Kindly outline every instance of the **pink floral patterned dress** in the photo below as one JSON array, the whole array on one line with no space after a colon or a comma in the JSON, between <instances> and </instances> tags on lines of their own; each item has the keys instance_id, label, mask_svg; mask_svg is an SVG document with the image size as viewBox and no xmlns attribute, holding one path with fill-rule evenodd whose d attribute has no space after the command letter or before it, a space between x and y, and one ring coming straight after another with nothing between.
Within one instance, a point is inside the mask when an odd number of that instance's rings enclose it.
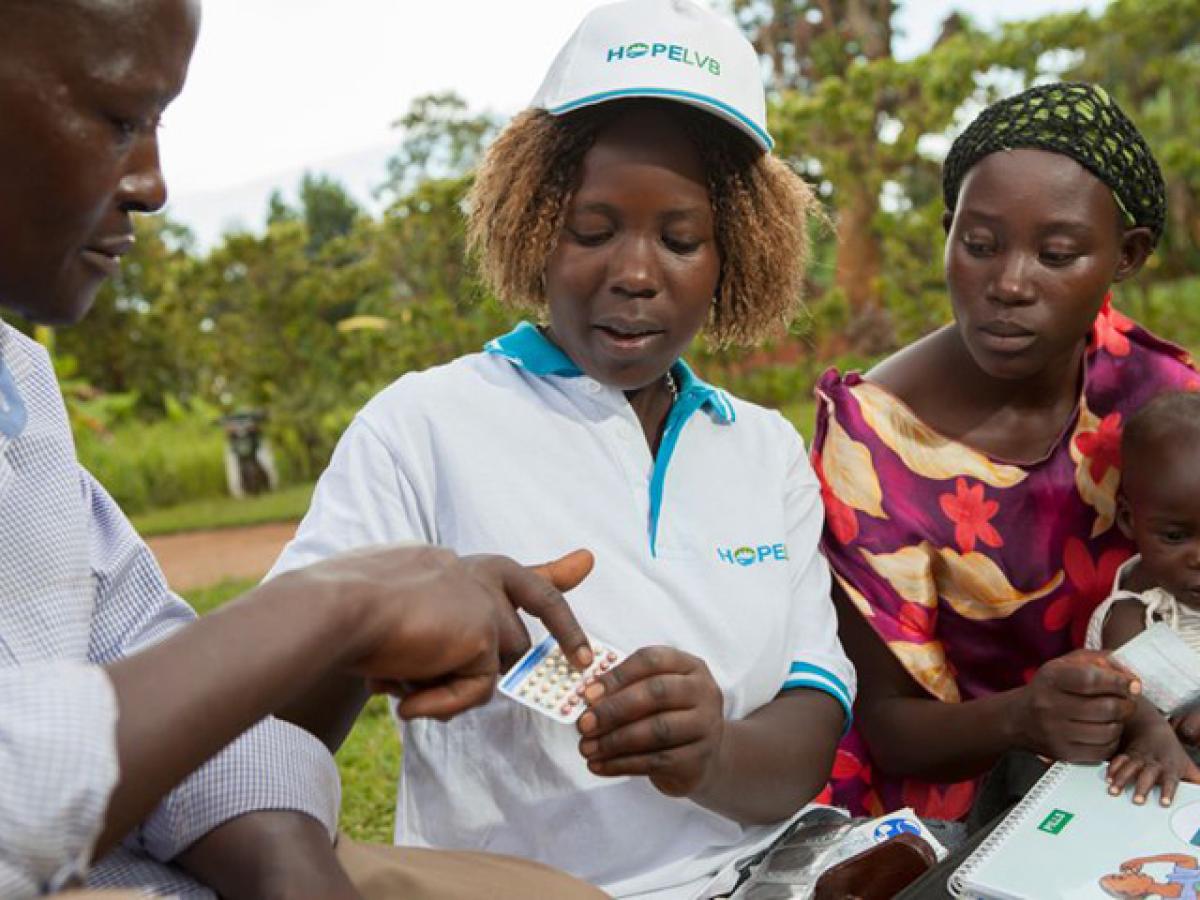
<instances>
[{"instance_id":1,"label":"pink floral patterned dress","mask_svg":"<svg viewBox=\"0 0 1200 900\"><path fill-rule=\"evenodd\" d=\"M1185 352L1140 328L1106 302L1095 324L1085 359L1084 383L1078 408L1060 440L1045 458L1029 465L1002 461L937 433L891 393L855 374L825 373L817 388L818 410L812 460L822 484L827 516L823 545L839 584L918 684L943 702L961 702L1025 684L1042 663L1081 646L1091 610L1107 596L1116 569L1133 551L1114 523L1116 493L1120 475L1120 434L1124 421L1145 402L1164 389L1200 389L1200 379ZM865 743L856 730L849 733L838 751L832 782L832 802L864 815L911 805L921 816L954 820L968 813L977 783L932 784L914 779L891 779L873 771Z\"/></svg>"}]
</instances>

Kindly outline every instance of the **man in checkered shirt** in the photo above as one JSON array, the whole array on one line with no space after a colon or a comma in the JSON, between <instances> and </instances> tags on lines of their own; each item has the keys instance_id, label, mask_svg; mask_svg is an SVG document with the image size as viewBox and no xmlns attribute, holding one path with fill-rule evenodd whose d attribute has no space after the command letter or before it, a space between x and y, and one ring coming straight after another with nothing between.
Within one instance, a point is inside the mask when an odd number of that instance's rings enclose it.
<instances>
[{"instance_id":1,"label":"man in checkered shirt","mask_svg":"<svg viewBox=\"0 0 1200 900\"><path fill-rule=\"evenodd\" d=\"M152 556L108 494L77 462L65 411L49 358L41 347L0 321L0 898L23 898L75 886L130 886L189 897L354 897L369 890L348 878L332 848L340 799L337 771L325 746L301 728L263 715L299 700L304 691L334 671L417 686L401 701L401 715L448 717L488 699L503 653L511 653L516 604L541 617L565 645L586 656L586 640L559 593L546 580L504 559L461 560L446 551L415 547L372 550L278 579L202 622L168 588ZM36 321L58 324L78 322L133 242L132 213L156 211L166 201L155 134L160 114L182 87L200 18L195 0L0 0L0 305ZM598 896L586 887L532 864L477 855L406 851L405 896ZM587 572L550 570L553 582L564 589Z\"/></svg>"}]
</instances>

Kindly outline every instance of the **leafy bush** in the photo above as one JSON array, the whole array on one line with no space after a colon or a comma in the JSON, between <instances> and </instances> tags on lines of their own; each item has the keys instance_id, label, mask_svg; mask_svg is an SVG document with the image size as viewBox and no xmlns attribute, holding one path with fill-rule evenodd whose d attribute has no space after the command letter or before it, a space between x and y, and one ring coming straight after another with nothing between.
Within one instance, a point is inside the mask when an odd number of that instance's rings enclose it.
<instances>
[{"instance_id":1,"label":"leafy bush","mask_svg":"<svg viewBox=\"0 0 1200 900\"><path fill-rule=\"evenodd\" d=\"M127 513L136 513L148 509L175 505L186 501L223 495L227 490L223 457L225 439L222 429L211 421L193 418L183 421L134 422L116 427L105 437L87 429L76 436L79 455L84 465L108 490Z\"/></svg>"},{"instance_id":2,"label":"leafy bush","mask_svg":"<svg viewBox=\"0 0 1200 900\"><path fill-rule=\"evenodd\" d=\"M139 420L132 415L137 395L100 395L90 400L69 400L79 458L129 514L176 505L188 501L222 496L227 492L224 459L225 436L216 409L196 398L186 405L169 394L161 399L166 416L154 421Z\"/></svg>"},{"instance_id":3,"label":"leafy bush","mask_svg":"<svg viewBox=\"0 0 1200 900\"><path fill-rule=\"evenodd\" d=\"M1127 287L1122 287L1115 295L1117 305L1140 324L1162 337L1188 349L1195 353L1200 352L1200 278L1193 277L1169 282L1160 282L1143 286L1136 281Z\"/></svg>"}]
</instances>

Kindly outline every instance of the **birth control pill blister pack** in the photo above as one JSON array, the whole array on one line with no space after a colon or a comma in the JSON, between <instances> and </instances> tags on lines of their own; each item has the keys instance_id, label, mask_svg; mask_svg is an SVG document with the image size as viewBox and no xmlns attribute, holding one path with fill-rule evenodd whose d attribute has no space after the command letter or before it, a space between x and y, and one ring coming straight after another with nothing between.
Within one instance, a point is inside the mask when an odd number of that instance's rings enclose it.
<instances>
[{"instance_id":1,"label":"birth control pill blister pack","mask_svg":"<svg viewBox=\"0 0 1200 900\"><path fill-rule=\"evenodd\" d=\"M582 692L596 680L597 676L617 665L625 656L618 651L591 638L594 662L584 671L574 670L553 637L548 635L544 640L529 650L500 681L499 688L501 693L561 723L572 724L581 716L587 705Z\"/></svg>"}]
</instances>

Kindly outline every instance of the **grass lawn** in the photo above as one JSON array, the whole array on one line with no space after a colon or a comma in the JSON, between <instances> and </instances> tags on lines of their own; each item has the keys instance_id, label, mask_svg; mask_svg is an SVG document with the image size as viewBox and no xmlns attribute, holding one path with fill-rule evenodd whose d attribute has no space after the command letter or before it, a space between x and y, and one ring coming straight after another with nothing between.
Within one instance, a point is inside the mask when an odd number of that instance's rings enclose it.
<instances>
[{"instance_id":1,"label":"grass lawn","mask_svg":"<svg viewBox=\"0 0 1200 900\"><path fill-rule=\"evenodd\" d=\"M337 756L343 787L341 829L355 839L385 843L392 842L397 778L400 764L400 745L384 697L374 697L368 704ZM209 588L188 592L184 597L203 615L253 587L257 582L250 580L228 580Z\"/></svg>"},{"instance_id":2,"label":"grass lawn","mask_svg":"<svg viewBox=\"0 0 1200 900\"><path fill-rule=\"evenodd\" d=\"M180 532L299 520L308 509L314 484L291 486L272 493L241 499L223 497L194 502L132 516L132 523L143 538Z\"/></svg>"}]
</instances>

